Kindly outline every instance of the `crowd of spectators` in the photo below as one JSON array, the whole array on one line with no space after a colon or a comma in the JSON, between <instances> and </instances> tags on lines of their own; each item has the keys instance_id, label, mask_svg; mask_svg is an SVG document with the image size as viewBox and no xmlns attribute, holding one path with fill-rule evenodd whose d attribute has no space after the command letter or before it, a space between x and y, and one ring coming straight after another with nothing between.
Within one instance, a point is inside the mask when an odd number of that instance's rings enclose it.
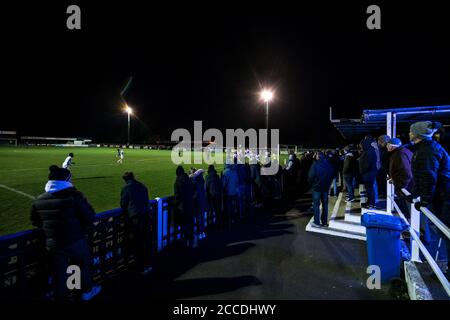
<instances>
[{"instance_id":1,"label":"crowd of spectators","mask_svg":"<svg viewBox=\"0 0 450 320\"><path fill-rule=\"evenodd\" d=\"M368 200L360 205L365 208L377 210L379 198L386 197L386 180L394 185L398 204L404 214L409 217L409 202L414 198L420 199L414 206L429 208L445 225L450 226L450 161L447 150L441 145L442 130L439 124L427 121L414 123L410 128L410 143L404 144L399 138L383 135L377 138L366 136L357 145L350 144L341 149L310 151L304 151L298 156L293 153L289 154L286 165L275 175L260 175L261 167L267 164L249 162L241 163L235 159L234 164L226 164L224 170L219 174L214 166L210 165L207 170L191 168L187 173L182 166L177 166L174 187L174 206L176 222L182 229L184 245L196 248L198 241L207 237L206 220L213 217L214 224L221 228L229 229L237 221L248 218L259 207L270 206L277 201L290 202L311 189L312 195L312 208L314 212L313 227L328 228L328 197L335 197L346 190L346 201L352 202L356 200L355 189L364 184ZM93 285L87 269L91 258L85 232L93 221L95 213L84 196L72 185L70 170L51 165L48 182L43 193L33 203L31 211L31 222L45 232L50 264L55 272L56 296L65 296L65 267L70 259L83 266L82 290L84 299L89 299L100 291L100 287ZM149 249L149 202L147 186L137 181L132 172L126 172L123 176L125 183L121 195L120 204L127 217L130 227L136 235L137 271L144 274L150 272ZM424 241L427 241L428 227L424 217ZM412 196L408 198L400 191L404 188L412 192ZM450 245L446 236L442 236L449 252Z\"/></svg>"}]
</instances>

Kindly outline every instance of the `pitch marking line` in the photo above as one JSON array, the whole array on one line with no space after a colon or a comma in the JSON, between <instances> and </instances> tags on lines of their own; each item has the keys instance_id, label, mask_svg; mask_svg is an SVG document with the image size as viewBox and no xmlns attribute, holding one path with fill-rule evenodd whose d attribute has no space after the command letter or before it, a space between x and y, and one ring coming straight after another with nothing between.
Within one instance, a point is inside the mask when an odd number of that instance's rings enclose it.
<instances>
[{"instance_id":1,"label":"pitch marking line","mask_svg":"<svg viewBox=\"0 0 450 320\"><path fill-rule=\"evenodd\" d=\"M7 186L2 184L0 184L0 188L4 188L5 189L19 194L26 197L34 200L35 198L35 197L29 194L25 193L21 191Z\"/></svg>"}]
</instances>

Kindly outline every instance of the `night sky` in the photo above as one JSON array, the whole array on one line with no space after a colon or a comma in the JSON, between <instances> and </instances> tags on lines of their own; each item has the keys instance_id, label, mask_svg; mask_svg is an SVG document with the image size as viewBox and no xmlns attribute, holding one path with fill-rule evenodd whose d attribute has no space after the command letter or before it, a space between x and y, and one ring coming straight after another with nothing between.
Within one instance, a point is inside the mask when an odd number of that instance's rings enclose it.
<instances>
[{"instance_id":1,"label":"night sky","mask_svg":"<svg viewBox=\"0 0 450 320\"><path fill-rule=\"evenodd\" d=\"M181 127L192 130L193 120L203 120L204 128L264 128L264 110L258 96L261 85L275 88L276 99L270 105L270 127L281 129L281 143L302 144L306 146L336 146L342 143L338 133L329 123L329 106L334 108L336 117L359 117L363 109L390 107L450 104L450 5L445 1L397 1L383 2L313 1L314 5L275 1L271 3L258 1L168 2L164 5L141 1L73 1L36 2L12 1L1 4L1 66L2 88L0 130L16 130L22 135L80 137L93 138L95 142L124 142L126 138L126 115L121 110L120 91L130 76L135 77L126 97L139 118L132 121L132 141L141 143L155 136L168 140L173 129ZM71 4L79 4L82 14L81 31L66 29L66 7ZM366 29L366 7L377 3L381 8L382 30Z\"/></svg>"}]
</instances>

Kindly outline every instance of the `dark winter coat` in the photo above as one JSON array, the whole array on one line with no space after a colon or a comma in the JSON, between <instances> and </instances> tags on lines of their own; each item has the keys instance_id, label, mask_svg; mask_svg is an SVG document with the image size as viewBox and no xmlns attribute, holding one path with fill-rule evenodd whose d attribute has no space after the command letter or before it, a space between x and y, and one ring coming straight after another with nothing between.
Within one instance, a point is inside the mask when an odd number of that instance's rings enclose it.
<instances>
[{"instance_id":1,"label":"dark winter coat","mask_svg":"<svg viewBox=\"0 0 450 320\"><path fill-rule=\"evenodd\" d=\"M332 181L334 177L334 170L326 159L321 159L314 162L310 169L308 173L308 182L312 190L318 192L328 192Z\"/></svg>"},{"instance_id":2,"label":"dark winter coat","mask_svg":"<svg viewBox=\"0 0 450 320\"><path fill-rule=\"evenodd\" d=\"M220 178L218 175L216 170L211 170L213 171L209 171L208 175L206 177L206 181L205 179L207 198L210 200L215 197L221 196L222 194L222 186Z\"/></svg>"},{"instance_id":3,"label":"dark winter coat","mask_svg":"<svg viewBox=\"0 0 450 320\"><path fill-rule=\"evenodd\" d=\"M190 217L194 215L194 197L195 187L189 177L186 173L182 173L177 176L174 186L174 201L175 209L181 214L185 217ZM182 218L180 222L184 221Z\"/></svg>"},{"instance_id":4,"label":"dark winter coat","mask_svg":"<svg viewBox=\"0 0 450 320\"><path fill-rule=\"evenodd\" d=\"M413 182L412 167L411 169L412 152L408 149L403 147L399 147L390 153L389 160L389 167L388 165L390 179L391 178L396 189L396 192L400 194L402 188L406 188L410 193L412 190Z\"/></svg>"},{"instance_id":5,"label":"dark winter coat","mask_svg":"<svg viewBox=\"0 0 450 320\"><path fill-rule=\"evenodd\" d=\"M32 204L30 218L32 225L42 229L46 237L46 244L49 249L62 249L80 240L86 236L87 229L91 227L95 216L95 212L82 193L77 190L73 187L55 192L41 194Z\"/></svg>"},{"instance_id":6,"label":"dark winter coat","mask_svg":"<svg viewBox=\"0 0 450 320\"><path fill-rule=\"evenodd\" d=\"M207 209L207 201L205 187L205 181L203 177L203 170L198 170L191 176L191 180L195 187L194 199L195 205L196 213L199 214L206 211Z\"/></svg>"},{"instance_id":7,"label":"dark winter coat","mask_svg":"<svg viewBox=\"0 0 450 320\"><path fill-rule=\"evenodd\" d=\"M126 212L129 218L132 218L144 214L148 214L150 210L148 191L146 186L140 182L133 179L127 181L127 184L122 188L121 195L120 205L122 209Z\"/></svg>"},{"instance_id":8,"label":"dark winter coat","mask_svg":"<svg viewBox=\"0 0 450 320\"><path fill-rule=\"evenodd\" d=\"M362 148L362 152L359 158L359 170L362 179L364 183L372 183L376 177L378 172L377 165L377 155L375 150L371 143L370 139L365 139L361 144Z\"/></svg>"},{"instance_id":9,"label":"dark winter coat","mask_svg":"<svg viewBox=\"0 0 450 320\"><path fill-rule=\"evenodd\" d=\"M342 171L343 177L353 177L357 176L358 172L358 162L356 157L353 153L349 152L345 156L343 163L343 169Z\"/></svg>"},{"instance_id":10,"label":"dark winter coat","mask_svg":"<svg viewBox=\"0 0 450 320\"><path fill-rule=\"evenodd\" d=\"M450 197L450 162L449 155L441 145L432 139L426 139L415 145L415 151L412 158L412 170L414 181L413 196L421 196L421 201L431 203L434 201L449 201Z\"/></svg>"}]
</instances>

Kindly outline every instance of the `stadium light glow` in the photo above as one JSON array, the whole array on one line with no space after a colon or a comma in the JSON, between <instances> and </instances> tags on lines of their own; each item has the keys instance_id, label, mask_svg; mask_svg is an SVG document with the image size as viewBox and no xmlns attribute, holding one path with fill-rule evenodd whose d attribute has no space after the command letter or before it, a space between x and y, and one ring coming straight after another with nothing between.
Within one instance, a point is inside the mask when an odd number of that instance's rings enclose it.
<instances>
[{"instance_id":1,"label":"stadium light glow","mask_svg":"<svg viewBox=\"0 0 450 320\"><path fill-rule=\"evenodd\" d=\"M266 102L268 102L272 100L273 98L273 93L269 90L263 90L261 93L261 98Z\"/></svg>"},{"instance_id":2,"label":"stadium light glow","mask_svg":"<svg viewBox=\"0 0 450 320\"><path fill-rule=\"evenodd\" d=\"M132 108L131 108L127 105L125 108L125 112L129 113L127 114L132 114L133 112Z\"/></svg>"},{"instance_id":3,"label":"stadium light glow","mask_svg":"<svg viewBox=\"0 0 450 320\"><path fill-rule=\"evenodd\" d=\"M266 107L266 129L269 130L269 103L273 98L274 95L272 91L267 89L263 89L260 94L261 98L265 103Z\"/></svg>"}]
</instances>

